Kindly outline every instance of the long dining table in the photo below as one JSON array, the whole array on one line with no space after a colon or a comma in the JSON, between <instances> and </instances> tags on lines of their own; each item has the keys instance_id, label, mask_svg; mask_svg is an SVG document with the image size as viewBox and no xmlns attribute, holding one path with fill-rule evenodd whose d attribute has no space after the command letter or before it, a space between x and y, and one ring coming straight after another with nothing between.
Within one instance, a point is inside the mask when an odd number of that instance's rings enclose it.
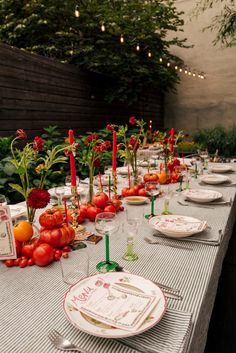
<instances>
[{"instance_id":1,"label":"long dining table","mask_svg":"<svg viewBox=\"0 0 236 353\"><path fill-rule=\"evenodd\" d=\"M126 238L123 212L119 212L120 227L117 233L110 238L110 251L112 260L117 261L124 271L179 289L180 300L167 295L167 310L161 321L151 329L139 335L118 339L97 337L81 331L67 320L63 307L64 298L69 286L62 281L61 270L59 262L55 262L46 267L39 267L35 266L23 268L16 267L8 268L1 262L0 269L0 353L53 353L58 351L48 338L49 332L54 329L58 331L74 343L92 353L204 353L208 329L223 261L235 221L236 207L235 193L236 171L234 170L229 176L232 182L231 187L225 184L215 185L199 184L199 179L191 178L190 188L204 188L218 191L222 193L224 200L232 200L229 204L213 205L208 208L191 202L187 207L180 204L181 193L177 193L170 201L170 209L173 214L191 216L207 222L208 228L202 233L187 238L177 239L160 236L144 219L135 240L135 250L138 255L138 260L130 262L122 259L126 246ZM95 245L87 244L90 257L90 275L94 274L96 270L96 264L105 258L104 240ZM163 207L163 198L156 198L155 203L155 211L160 214ZM157 241L161 244L151 244L144 241L145 236ZM93 223L88 221L85 225L88 230L95 231ZM169 246L181 245L187 249Z\"/></svg>"}]
</instances>

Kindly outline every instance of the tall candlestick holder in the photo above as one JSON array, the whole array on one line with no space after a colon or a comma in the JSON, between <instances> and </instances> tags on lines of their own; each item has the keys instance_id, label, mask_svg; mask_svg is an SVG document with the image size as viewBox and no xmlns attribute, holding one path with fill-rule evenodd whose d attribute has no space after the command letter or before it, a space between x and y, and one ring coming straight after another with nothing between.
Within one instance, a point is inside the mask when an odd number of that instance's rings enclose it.
<instances>
[{"instance_id":1,"label":"tall candlestick holder","mask_svg":"<svg viewBox=\"0 0 236 353\"><path fill-rule=\"evenodd\" d=\"M117 172L113 170L112 173L113 188L113 192L116 197L117 193Z\"/></svg>"},{"instance_id":2,"label":"tall candlestick holder","mask_svg":"<svg viewBox=\"0 0 236 353\"><path fill-rule=\"evenodd\" d=\"M79 214L78 201L79 200L78 198L77 187L75 186L71 186L71 193L72 215L71 213L72 219L72 226L74 229L76 234L77 233L82 231L86 228L84 226L80 225L79 226L78 219Z\"/></svg>"}]
</instances>

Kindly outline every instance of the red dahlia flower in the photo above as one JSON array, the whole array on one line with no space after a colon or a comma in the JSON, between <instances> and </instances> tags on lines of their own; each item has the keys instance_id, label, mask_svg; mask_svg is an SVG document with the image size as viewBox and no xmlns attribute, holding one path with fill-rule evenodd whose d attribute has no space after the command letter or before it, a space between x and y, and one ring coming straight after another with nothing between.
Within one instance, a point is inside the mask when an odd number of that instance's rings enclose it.
<instances>
[{"instance_id":1,"label":"red dahlia flower","mask_svg":"<svg viewBox=\"0 0 236 353\"><path fill-rule=\"evenodd\" d=\"M16 132L16 138L24 140L25 139L27 139L27 135L25 131L22 129L18 129Z\"/></svg>"},{"instance_id":2,"label":"red dahlia flower","mask_svg":"<svg viewBox=\"0 0 236 353\"><path fill-rule=\"evenodd\" d=\"M129 124L131 125L135 125L136 123L137 122L135 117L133 116L132 115L129 119Z\"/></svg>"},{"instance_id":3,"label":"red dahlia flower","mask_svg":"<svg viewBox=\"0 0 236 353\"><path fill-rule=\"evenodd\" d=\"M113 126L111 124L107 124L106 127L107 130L112 131L114 130Z\"/></svg>"},{"instance_id":4,"label":"red dahlia flower","mask_svg":"<svg viewBox=\"0 0 236 353\"><path fill-rule=\"evenodd\" d=\"M33 145L33 149L37 151L42 151L44 146L45 141L41 138L43 137L37 136L34 138Z\"/></svg>"},{"instance_id":5,"label":"red dahlia flower","mask_svg":"<svg viewBox=\"0 0 236 353\"><path fill-rule=\"evenodd\" d=\"M99 138L99 136L95 133L92 134L87 136L85 140L85 142L89 143L93 140L98 140Z\"/></svg>"},{"instance_id":6,"label":"red dahlia flower","mask_svg":"<svg viewBox=\"0 0 236 353\"><path fill-rule=\"evenodd\" d=\"M29 194L28 196L27 203L28 206L34 209L38 209L43 208L47 206L50 200L50 195L48 191L43 189L38 188L34 188Z\"/></svg>"}]
</instances>

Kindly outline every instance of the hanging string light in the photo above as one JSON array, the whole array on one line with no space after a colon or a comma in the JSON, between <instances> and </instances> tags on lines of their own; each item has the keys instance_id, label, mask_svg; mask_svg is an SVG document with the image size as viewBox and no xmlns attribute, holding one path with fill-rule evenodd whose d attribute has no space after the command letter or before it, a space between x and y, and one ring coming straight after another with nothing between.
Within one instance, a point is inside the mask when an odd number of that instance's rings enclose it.
<instances>
[{"instance_id":1,"label":"hanging string light","mask_svg":"<svg viewBox=\"0 0 236 353\"><path fill-rule=\"evenodd\" d=\"M76 18L80 17L80 14L79 7L80 6L76 5L75 10L75 17L78 17Z\"/></svg>"},{"instance_id":2,"label":"hanging string light","mask_svg":"<svg viewBox=\"0 0 236 353\"><path fill-rule=\"evenodd\" d=\"M139 44L137 44L136 49L138 51L140 51L140 48Z\"/></svg>"},{"instance_id":3,"label":"hanging string light","mask_svg":"<svg viewBox=\"0 0 236 353\"><path fill-rule=\"evenodd\" d=\"M124 43L124 39L123 34L121 34L120 39L120 43Z\"/></svg>"},{"instance_id":4,"label":"hanging string light","mask_svg":"<svg viewBox=\"0 0 236 353\"><path fill-rule=\"evenodd\" d=\"M160 56L159 61L161 64L163 60Z\"/></svg>"},{"instance_id":5,"label":"hanging string light","mask_svg":"<svg viewBox=\"0 0 236 353\"><path fill-rule=\"evenodd\" d=\"M106 29L104 23L102 23L101 27L101 31L104 32L105 32Z\"/></svg>"},{"instance_id":6,"label":"hanging string light","mask_svg":"<svg viewBox=\"0 0 236 353\"><path fill-rule=\"evenodd\" d=\"M151 58L152 56L152 54L150 50L148 53L148 57Z\"/></svg>"}]
</instances>

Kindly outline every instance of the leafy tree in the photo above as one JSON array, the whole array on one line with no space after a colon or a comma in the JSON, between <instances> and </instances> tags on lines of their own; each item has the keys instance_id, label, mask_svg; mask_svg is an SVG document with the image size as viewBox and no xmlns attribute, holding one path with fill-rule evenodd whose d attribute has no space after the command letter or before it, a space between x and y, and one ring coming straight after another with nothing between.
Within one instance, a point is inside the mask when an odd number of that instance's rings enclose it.
<instances>
[{"instance_id":1,"label":"leafy tree","mask_svg":"<svg viewBox=\"0 0 236 353\"><path fill-rule=\"evenodd\" d=\"M179 39L177 31L182 31L183 21L180 17L182 13L177 11L173 0L62 0L0 0L0 41L65 62L76 64L85 70L101 74L113 79L106 97L110 102L116 98L131 103L138 99L139 95L150 87L155 87L162 91L173 89L179 80L174 64L182 64L181 59L170 53L170 46L188 47L185 43L187 38ZM75 9L77 5L81 16L75 17ZM119 41L123 35L124 43ZM167 68L168 62L173 64Z\"/></svg>"},{"instance_id":2,"label":"leafy tree","mask_svg":"<svg viewBox=\"0 0 236 353\"><path fill-rule=\"evenodd\" d=\"M235 0L200 0L197 4L194 11L194 15L199 16L203 12L209 9L214 8L221 3L223 3L220 12L214 17L212 21L208 26L204 28L204 30L208 29L217 31L216 37L213 42L214 44L221 43L227 47L231 47L236 45L236 9Z\"/></svg>"}]
</instances>

